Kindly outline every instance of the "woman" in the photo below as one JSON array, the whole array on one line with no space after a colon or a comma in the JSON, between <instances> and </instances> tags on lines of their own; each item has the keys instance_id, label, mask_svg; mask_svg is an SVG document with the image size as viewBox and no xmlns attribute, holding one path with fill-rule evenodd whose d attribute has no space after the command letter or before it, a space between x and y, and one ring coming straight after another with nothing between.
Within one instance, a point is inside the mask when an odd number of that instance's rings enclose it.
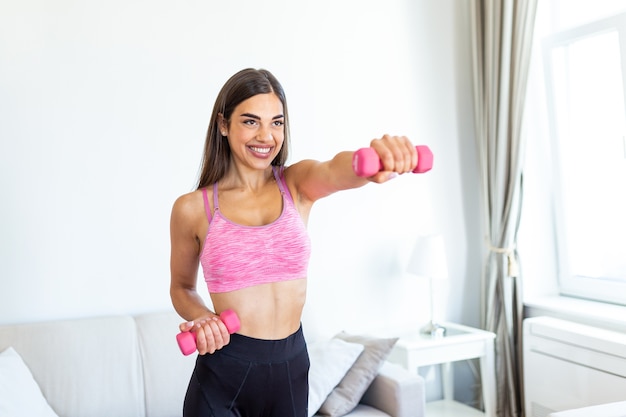
<instances>
[{"instance_id":1,"label":"woman","mask_svg":"<svg viewBox=\"0 0 626 417\"><path fill-rule=\"evenodd\" d=\"M232 76L225 84L217 97L209 125L200 177L197 190L179 197L173 207L171 217L171 298L176 311L188 322L180 324L180 330L196 332L198 357L185 399L184 416L242 416L307 417L309 360L301 327L301 317L306 295L306 277L310 248L306 225L313 202L337 191L359 187L369 182L383 183L396 175L411 171L417 164L417 151L407 138L386 136L369 143L383 161L384 170L367 179L356 176L351 168L352 152L341 152L327 162L304 160L285 167L289 149L289 130L287 105L283 88L273 75L265 70L245 69ZM210 311L197 293L196 284L199 261L202 265L214 310ZM241 322L241 329L231 336L217 315L227 309L235 310Z\"/></svg>"}]
</instances>

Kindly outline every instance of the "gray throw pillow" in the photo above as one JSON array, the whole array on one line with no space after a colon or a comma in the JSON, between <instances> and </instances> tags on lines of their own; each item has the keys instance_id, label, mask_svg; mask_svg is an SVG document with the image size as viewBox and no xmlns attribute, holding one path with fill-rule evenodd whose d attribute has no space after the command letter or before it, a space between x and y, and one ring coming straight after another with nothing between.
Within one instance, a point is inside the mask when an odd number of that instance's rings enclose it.
<instances>
[{"instance_id":1,"label":"gray throw pillow","mask_svg":"<svg viewBox=\"0 0 626 417\"><path fill-rule=\"evenodd\" d=\"M338 417L346 415L356 407L364 394L378 373L382 365L399 338L387 338L383 339L349 334L342 332L333 337L349 342L362 344L365 348L353 365L343 378L337 387L331 392L322 405L318 413L325 416Z\"/></svg>"}]
</instances>

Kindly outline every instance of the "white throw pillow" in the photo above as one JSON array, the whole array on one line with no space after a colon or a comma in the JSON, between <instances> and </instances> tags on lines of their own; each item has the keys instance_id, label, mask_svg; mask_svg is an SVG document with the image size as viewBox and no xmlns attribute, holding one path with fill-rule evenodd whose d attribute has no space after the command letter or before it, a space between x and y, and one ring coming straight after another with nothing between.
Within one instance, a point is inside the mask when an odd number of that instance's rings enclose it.
<instances>
[{"instance_id":1,"label":"white throw pillow","mask_svg":"<svg viewBox=\"0 0 626 417\"><path fill-rule=\"evenodd\" d=\"M309 392L308 415L310 417L314 415L331 392L339 383L354 363L364 349L364 345L357 343L351 343L335 338L326 341L313 343L308 348L310 361L309 380Z\"/></svg>"},{"instance_id":2,"label":"white throw pillow","mask_svg":"<svg viewBox=\"0 0 626 417\"><path fill-rule=\"evenodd\" d=\"M28 368L18 353L11 346L0 354L0 417L10 416L13 417L58 417L49 405L43 396L39 387Z\"/></svg>"}]
</instances>

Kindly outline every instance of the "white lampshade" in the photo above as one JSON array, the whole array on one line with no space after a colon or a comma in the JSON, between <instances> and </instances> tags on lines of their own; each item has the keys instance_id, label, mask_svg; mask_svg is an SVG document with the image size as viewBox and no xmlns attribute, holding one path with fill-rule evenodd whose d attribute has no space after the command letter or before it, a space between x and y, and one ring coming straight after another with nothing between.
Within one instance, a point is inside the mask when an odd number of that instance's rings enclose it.
<instances>
[{"instance_id":1,"label":"white lampshade","mask_svg":"<svg viewBox=\"0 0 626 417\"><path fill-rule=\"evenodd\" d=\"M418 237L408 264L407 272L430 279L445 280L448 276L448 272L444 239L442 235L438 234L433 234Z\"/></svg>"}]
</instances>

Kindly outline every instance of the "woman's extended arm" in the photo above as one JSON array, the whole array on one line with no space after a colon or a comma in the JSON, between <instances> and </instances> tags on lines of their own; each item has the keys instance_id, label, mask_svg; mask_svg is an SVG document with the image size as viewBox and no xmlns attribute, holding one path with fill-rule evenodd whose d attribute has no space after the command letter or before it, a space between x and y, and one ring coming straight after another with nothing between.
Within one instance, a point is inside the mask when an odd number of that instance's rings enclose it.
<instances>
[{"instance_id":1,"label":"woman's extended arm","mask_svg":"<svg viewBox=\"0 0 626 417\"><path fill-rule=\"evenodd\" d=\"M406 137L385 135L381 138L372 140L370 145L376 152L384 165L384 170L368 178L359 178L352 169L352 157L355 152L349 151L341 152L328 161L322 162L307 160L295 164L289 167L287 177L288 182L297 191L298 197L311 203L335 192L362 186L369 182L383 183L398 174L409 172L417 165L418 157L415 147Z\"/></svg>"}]
</instances>

